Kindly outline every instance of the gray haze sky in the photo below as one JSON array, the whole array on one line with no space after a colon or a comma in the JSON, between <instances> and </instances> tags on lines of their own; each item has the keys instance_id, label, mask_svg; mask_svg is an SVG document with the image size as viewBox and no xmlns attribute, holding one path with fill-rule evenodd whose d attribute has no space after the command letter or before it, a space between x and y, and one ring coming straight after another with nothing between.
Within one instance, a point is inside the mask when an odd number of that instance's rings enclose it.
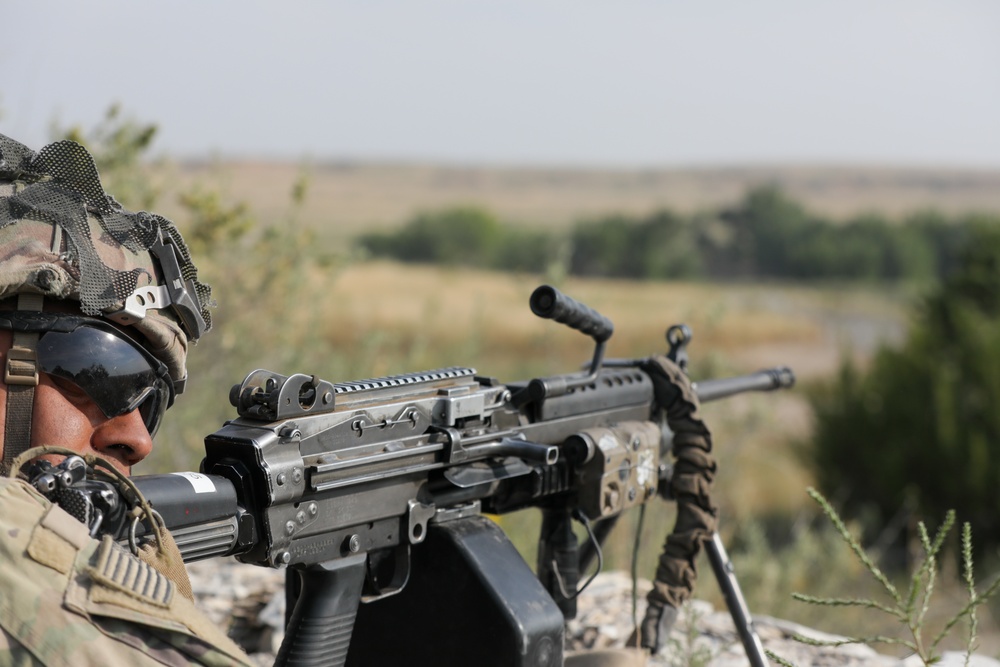
<instances>
[{"instance_id":1,"label":"gray haze sky","mask_svg":"<svg viewBox=\"0 0 1000 667\"><path fill-rule=\"evenodd\" d=\"M1000 3L996 0L615 0L317 1L185 0L158 3L135 0L39 0L6 3L0 53L0 131L37 148L47 140L51 123L93 125L114 101L134 118L161 126L156 150L177 157L221 156L587 166L668 166L779 163L815 163L1000 167Z\"/></svg>"}]
</instances>

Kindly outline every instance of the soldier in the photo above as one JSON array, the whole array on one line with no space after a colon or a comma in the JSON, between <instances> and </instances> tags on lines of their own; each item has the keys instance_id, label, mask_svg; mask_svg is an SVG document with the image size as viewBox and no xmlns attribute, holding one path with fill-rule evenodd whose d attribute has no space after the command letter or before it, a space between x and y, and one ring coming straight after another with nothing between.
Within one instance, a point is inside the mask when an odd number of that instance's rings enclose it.
<instances>
[{"instance_id":1,"label":"soldier","mask_svg":"<svg viewBox=\"0 0 1000 667\"><path fill-rule=\"evenodd\" d=\"M0 134L0 365L0 450L4 475L0 477L0 665L248 665L249 658L195 608L181 557L166 531L137 555L111 541L91 539L85 526L16 477L15 459L31 447L55 445L103 459L125 475L153 450L152 438L167 408L185 387L187 345L210 329L209 288L201 283L180 235L170 221L154 214L128 212L103 191L92 157L80 145L63 140L35 152Z\"/></svg>"}]
</instances>

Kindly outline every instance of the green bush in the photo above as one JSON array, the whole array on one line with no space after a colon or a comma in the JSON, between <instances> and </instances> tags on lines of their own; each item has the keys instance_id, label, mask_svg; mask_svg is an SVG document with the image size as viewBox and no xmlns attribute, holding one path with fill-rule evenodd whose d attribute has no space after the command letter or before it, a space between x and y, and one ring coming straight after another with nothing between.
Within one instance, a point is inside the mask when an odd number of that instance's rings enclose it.
<instances>
[{"instance_id":1,"label":"green bush","mask_svg":"<svg viewBox=\"0 0 1000 667\"><path fill-rule=\"evenodd\" d=\"M571 234L571 246L570 271L577 275L605 276L644 279L688 279L698 277L703 273L698 235L691 222L668 211L661 211L637 220L618 215L577 224Z\"/></svg>"},{"instance_id":2,"label":"green bush","mask_svg":"<svg viewBox=\"0 0 1000 667\"><path fill-rule=\"evenodd\" d=\"M846 364L835 381L817 390L812 398L816 416L816 431L810 458L823 491L837 500L849 516L867 517L875 525L886 525L904 506L923 515L941 515L952 508L968 520L979 537L978 548L992 548L1000 545L1000 453L996 446L1000 439L1000 226L973 226L959 258L957 271L917 307L910 335L899 349L883 347L865 372Z\"/></svg>"},{"instance_id":3,"label":"green bush","mask_svg":"<svg viewBox=\"0 0 1000 667\"><path fill-rule=\"evenodd\" d=\"M769 186L751 190L737 206L722 211L719 217L729 229L731 241L720 249L723 259L716 263L720 265L728 265L724 272L736 276L793 277L791 260L800 241L807 235L815 233L823 224L813 218L797 203L785 196L778 188Z\"/></svg>"},{"instance_id":4,"label":"green bush","mask_svg":"<svg viewBox=\"0 0 1000 667\"><path fill-rule=\"evenodd\" d=\"M634 222L625 217L616 215L593 221L582 222L576 225L571 235L571 243L572 251L570 263L570 272L576 275L591 276L620 276L627 268L630 242Z\"/></svg>"},{"instance_id":5,"label":"green bush","mask_svg":"<svg viewBox=\"0 0 1000 667\"><path fill-rule=\"evenodd\" d=\"M505 229L493 215L481 209L472 207L459 207L436 212L419 214L396 232L366 234L359 239L360 246L376 256L389 256L402 261L474 266L493 267L503 240Z\"/></svg>"},{"instance_id":6,"label":"green bush","mask_svg":"<svg viewBox=\"0 0 1000 667\"><path fill-rule=\"evenodd\" d=\"M725 277L760 277L790 279L887 280L916 279L922 280L935 276L939 266L948 263L934 254L935 243L951 248L963 229L939 217L922 225L895 224L876 213L863 214L842 223L833 223L817 217L773 187L762 187L750 191L738 205L720 212L718 217L725 231L725 242L714 244L708 262L713 268L713 274Z\"/></svg>"}]
</instances>

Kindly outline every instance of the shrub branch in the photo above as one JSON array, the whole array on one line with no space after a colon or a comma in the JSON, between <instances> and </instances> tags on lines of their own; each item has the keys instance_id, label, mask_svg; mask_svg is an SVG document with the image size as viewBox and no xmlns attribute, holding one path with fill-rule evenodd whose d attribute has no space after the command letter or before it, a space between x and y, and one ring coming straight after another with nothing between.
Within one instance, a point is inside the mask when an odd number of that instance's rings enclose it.
<instances>
[{"instance_id":1,"label":"shrub branch","mask_svg":"<svg viewBox=\"0 0 1000 667\"><path fill-rule=\"evenodd\" d=\"M939 556L948 535L954 526L956 518L955 512L950 509L932 539L923 521L918 524L918 532L924 558L911 575L908 589L904 598L849 531L839 515L822 494L811 488L807 492L817 503L854 554L891 598L891 604L869 599L847 598L824 598L795 593L792 598L810 604L832 607L856 607L875 610L893 617L905 625L910 635L910 639L882 636L851 637L834 640L819 640L797 635L793 638L808 645L835 647L850 644L885 644L905 647L918 656L925 666L939 661L940 657L936 652L942 640L949 635L958 623L964 621L969 625L966 643L966 667L977 646L978 621L976 609L1000 590L1000 576L981 595L976 591L974 577L972 540L970 524L964 523L962 531L963 578L968 592L968 602L956 613L950 617L928 645L923 641L938 575ZM789 664L771 655L780 664Z\"/></svg>"}]
</instances>

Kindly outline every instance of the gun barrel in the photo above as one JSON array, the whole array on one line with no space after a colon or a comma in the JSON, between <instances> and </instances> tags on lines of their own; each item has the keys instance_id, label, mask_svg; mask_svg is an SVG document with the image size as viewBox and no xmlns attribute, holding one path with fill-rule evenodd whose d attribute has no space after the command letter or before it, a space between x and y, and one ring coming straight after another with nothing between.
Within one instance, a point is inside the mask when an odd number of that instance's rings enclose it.
<instances>
[{"instance_id":1,"label":"gun barrel","mask_svg":"<svg viewBox=\"0 0 1000 667\"><path fill-rule=\"evenodd\" d=\"M789 367L775 367L746 375L729 378L701 381L692 384L698 396L699 401L703 403L725 398L734 394L752 391L769 391L792 387L795 382L795 375Z\"/></svg>"}]
</instances>

